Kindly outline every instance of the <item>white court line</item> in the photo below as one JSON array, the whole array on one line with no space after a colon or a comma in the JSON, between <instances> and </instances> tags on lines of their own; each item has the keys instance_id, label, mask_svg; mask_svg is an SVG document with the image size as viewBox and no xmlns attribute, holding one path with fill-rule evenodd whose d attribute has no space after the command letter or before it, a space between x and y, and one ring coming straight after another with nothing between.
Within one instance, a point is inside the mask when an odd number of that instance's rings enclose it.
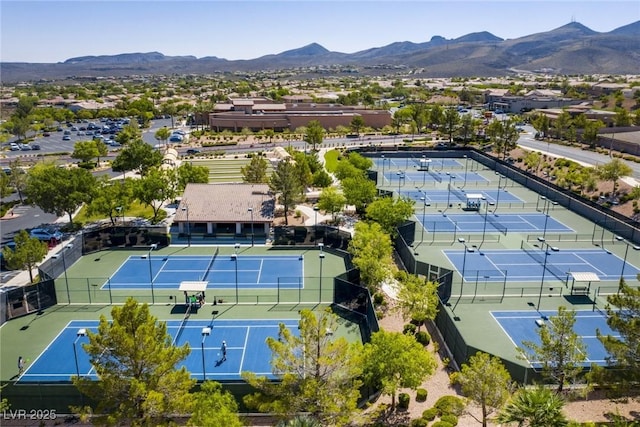
<instances>
[{"instance_id":1,"label":"white court line","mask_svg":"<svg viewBox=\"0 0 640 427\"><path fill-rule=\"evenodd\" d=\"M257 279L256 282L256 284L259 284L260 282L261 273L263 268L264 259L263 258L260 262L260 266Z\"/></svg>"},{"instance_id":2,"label":"white court line","mask_svg":"<svg viewBox=\"0 0 640 427\"><path fill-rule=\"evenodd\" d=\"M247 347L248 339L250 333L251 327L252 326L247 326L247 333L246 331L244 346L242 352L241 361L240 361L238 374L241 374Z\"/></svg>"}]
</instances>

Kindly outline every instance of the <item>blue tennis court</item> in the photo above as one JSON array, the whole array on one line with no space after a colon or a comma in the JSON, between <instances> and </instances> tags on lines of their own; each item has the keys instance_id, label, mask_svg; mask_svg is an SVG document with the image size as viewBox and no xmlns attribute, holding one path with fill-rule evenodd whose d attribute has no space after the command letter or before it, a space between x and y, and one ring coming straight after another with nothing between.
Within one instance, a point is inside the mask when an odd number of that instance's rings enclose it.
<instances>
[{"instance_id":1,"label":"blue tennis court","mask_svg":"<svg viewBox=\"0 0 640 427\"><path fill-rule=\"evenodd\" d=\"M422 197L427 202L445 202L448 200L451 202L466 202L467 192L457 189L451 191L445 190L429 190L421 191L415 189L411 190L401 190L400 195L413 199L419 203L415 206L421 208ZM468 193L479 194L490 203L495 203L496 201L508 203L523 202L523 201L509 192L503 189L497 190L477 190L473 189L468 191Z\"/></svg>"},{"instance_id":2,"label":"blue tennis court","mask_svg":"<svg viewBox=\"0 0 640 427\"><path fill-rule=\"evenodd\" d=\"M405 170L411 168L420 166L421 157L387 158L376 158L372 159L377 170L378 169L383 169L383 164L385 169L394 169ZM444 168L461 168L465 166L456 159L445 158L440 159L431 159L430 165L430 169L440 170Z\"/></svg>"},{"instance_id":3,"label":"blue tennis court","mask_svg":"<svg viewBox=\"0 0 640 427\"><path fill-rule=\"evenodd\" d=\"M303 288L303 257L298 255L292 256L259 256L239 255L235 257L229 255L209 256L163 256L153 254L149 257L145 256L131 256L126 260L102 288L120 289L149 288L153 281L153 287L165 289L178 289L181 281L208 281L207 289L219 289L236 287L236 281L238 288Z\"/></svg>"},{"instance_id":4,"label":"blue tennis court","mask_svg":"<svg viewBox=\"0 0 640 427\"><path fill-rule=\"evenodd\" d=\"M604 335L609 335L620 338L617 332L613 331L606 323L607 317L597 311L576 311L575 333L581 337L586 349L586 359L583 366L589 366L593 363L602 366L606 365L606 358L608 354L596 335L596 329ZM548 317L557 315L557 311L493 311L491 314L516 347L523 348L522 341L530 341L540 345L540 340L537 331L539 327L535 322L543 316ZM535 369L542 365L536 361L529 361Z\"/></svg>"},{"instance_id":5,"label":"blue tennis court","mask_svg":"<svg viewBox=\"0 0 640 427\"><path fill-rule=\"evenodd\" d=\"M415 187L416 183L431 182L449 182L449 180L460 185L464 182L489 182L488 180L478 173L469 171L466 174L466 180L464 172L454 173L434 172L404 171L398 172L400 171L385 171L383 176L386 182L391 183L406 183L407 186L411 182Z\"/></svg>"},{"instance_id":6,"label":"blue tennis court","mask_svg":"<svg viewBox=\"0 0 640 427\"><path fill-rule=\"evenodd\" d=\"M485 228L485 214L480 212L460 214L449 214L445 215L439 214L415 215L418 220L428 232L468 232L472 233L485 231L490 232L496 231L525 232L541 231L545 229L549 232L572 232L575 231L551 217L541 213L519 214L498 214L488 213L486 216L486 231Z\"/></svg>"},{"instance_id":7,"label":"blue tennis court","mask_svg":"<svg viewBox=\"0 0 640 427\"><path fill-rule=\"evenodd\" d=\"M266 337L278 337L279 323L284 323L294 335L299 335L297 319L241 320L216 320L188 320L181 330L181 320L167 320L168 332L174 339L176 345L180 346L188 342L191 348L191 353L177 368L185 366L195 379L202 380L206 372L206 379L225 380L240 380L242 371L250 371L273 378L270 364L271 352L266 343ZM96 333L98 325L98 321L71 321L33 362L27 364L27 368L23 375L19 378L18 382L69 382L72 376L78 375L98 379L82 344L88 343L88 337L76 335L81 327ZM221 344L223 340L227 342L227 361L221 361ZM203 338L201 330L206 327L211 327L211 334Z\"/></svg>"},{"instance_id":8,"label":"blue tennis court","mask_svg":"<svg viewBox=\"0 0 640 427\"><path fill-rule=\"evenodd\" d=\"M539 249L537 253L531 254L522 250L476 250L472 252L461 250L448 250L443 252L463 277L465 281L473 282L477 280L480 271L480 278L490 282L517 281L517 282L540 281L543 271L545 252ZM549 280L555 278L564 282L570 272L593 272L602 280L619 280L622 270L623 260L614 254L601 249L588 249L564 250L547 250L546 269L545 277ZM625 280L633 280L640 273L640 269L626 261L624 271Z\"/></svg>"}]
</instances>

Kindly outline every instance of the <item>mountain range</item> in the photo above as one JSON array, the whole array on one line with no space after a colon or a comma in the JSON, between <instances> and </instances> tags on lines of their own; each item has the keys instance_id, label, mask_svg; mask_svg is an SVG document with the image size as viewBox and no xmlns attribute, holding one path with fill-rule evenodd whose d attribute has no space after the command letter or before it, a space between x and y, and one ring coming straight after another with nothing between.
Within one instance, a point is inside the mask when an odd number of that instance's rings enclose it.
<instances>
[{"instance_id":1,"label":"mountain range","mask_svg":"<svg viewBox=\"0 0 640 427\"><path fill-rule=\"evenodd\" d=\"M556 74L640 74L640 20L608 32L596 32L575 21L553 30L513 39L502 39L486 31L468 34L451 40L436 35L425 43L398 42L349 54L331 51L316 43L299 48L248 60L229 60L212 56L198 58L194 56L166 56L158 52L76 57L60 63L24 63L8 62L0 63L0 75L3 83L40 80L55 80L78 77L118 77L134 75L209 74L236 72L255 72L297 69L301 72L331 74L355 72L365 75L389 74L401 70L411 70L415 77L452 77L499 76L522 72L542 72Z\"/></svg>"}]
</instances>

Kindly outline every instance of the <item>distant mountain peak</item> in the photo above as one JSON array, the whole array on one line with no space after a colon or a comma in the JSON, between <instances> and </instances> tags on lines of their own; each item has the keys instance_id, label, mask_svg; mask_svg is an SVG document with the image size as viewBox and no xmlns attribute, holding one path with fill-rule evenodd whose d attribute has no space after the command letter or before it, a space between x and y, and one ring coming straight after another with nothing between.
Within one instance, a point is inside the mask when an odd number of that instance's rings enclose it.
<instances>
[{"instance_id":1,"label":"distant mountain peak","mask_svg":"<svg viewBox=\"0 0 640 427\"><path fill-rule=\"evenodd\" d=\"M485 31L479 32L471 33L455 39L456 42L498 42L503 41L503 39L492 34L492 33Z\"/></svg>"},{"instance_id":2,"label":"distant mountain peak","mask_svg":"<svg viewBox=\"0 0 640 427\"><path fill-rule=\"evenodd\" d=\"M112 64L121 63L144 63L162 61L169 59L181 58L186 59L195 59L195 56L189 56L169 57L159 52L148 52L146 53L127 53L112 55L86 56L71 58L63 62L65 64L94 63L108 63Z\"/></svg>"},{"instance_id":3,"label":"distant mountain peak","mask_svg":"<svg viewBox=\"0 0 640 427\"><path fill-rule=\"evenodd\" d=\"M331 52L316 42L310 44L296 49L285 51L277 55L287 57L298 57L313 56L325 54Z\"/></svg>"}]
</instances>

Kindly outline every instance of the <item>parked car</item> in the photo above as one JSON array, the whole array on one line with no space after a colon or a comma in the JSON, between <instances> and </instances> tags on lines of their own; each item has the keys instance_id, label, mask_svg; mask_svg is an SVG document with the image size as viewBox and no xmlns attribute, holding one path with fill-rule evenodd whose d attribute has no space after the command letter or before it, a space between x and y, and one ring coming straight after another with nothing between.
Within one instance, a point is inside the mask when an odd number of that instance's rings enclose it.
<instances>
[{"instance_id":1,"label":"parked car","mask_svg":"<svg viewBox=\"0 0 640 427\"><path fill-rule=\"evenodd\" d=\"M30 151L32 149L30 145L28 144L20 144L20 150L25 151Z\"/></svg>"},{"instance_id":2,"label":"parked car","mask_svg":"<svg viewBox=\"0 0 640 427\"><path fill-rule=\"evenodd\" d=\"M196 149L188 149L186 153L189 155L194 155L200 153L200 150Z\"/></svg>"},{"instance_id":3,"label":"parked car","mask_svg":"<svg viewBox=\"0 0 640 427\"><path fill-rule=\"evenodd\" d=\"M169 141L172 142L182 142L183 140L183 136L178 134L174 134L170 136Z\"/></svg>"},{"instance_id":4,"label":"parked car","mask_svg":"<svg viewBox=\"0 0 640 427\"><path fill-rule=\"evenodd\" d=\"M42 228L37 228L30 231L30 237L37 238L42 241L48 241L54 240L58 242L62 240L63 234L59 230Z\"/></svg>"},{"instance_id":5,"label":"parked car","mask_svg":"<svg viewBox=\"0 0 640 427\"><path fill-rule=\"evenodd\" d=\"M71 137L68 135L64 135L62 139L63 141L67 141L71 140Z\"/></svg>"},{"instance_id":6,"label":"parked car","mask_svg":"<svg viewBox=\"0 0 640 427\"><path fill-rule=\"evenodd\" d=\"M41 148L40 144L34 143L31 144L31 149L34 150L41 150Z\"/></svg>"},{"instance_id":7,"label":"parked car","mask_svg":"<svg viewBox=\"0 0 640 427\"><path fill-rule=\"evenodd\" d=\"M10 143L10 150L13 151L18 151L20 150L20 146L16 143L12 143L14 142Z\"/></svg>"},{"instance_id":8,"label":"parked car","mask_svg":"<svg viewBox=\"0 0 640 427\"><path fill-rule=\"evenodd\" d=\"M43 135L43 137L49 137L51 135L50 132L44 132Z\"/></svg>"}]
</instances>

